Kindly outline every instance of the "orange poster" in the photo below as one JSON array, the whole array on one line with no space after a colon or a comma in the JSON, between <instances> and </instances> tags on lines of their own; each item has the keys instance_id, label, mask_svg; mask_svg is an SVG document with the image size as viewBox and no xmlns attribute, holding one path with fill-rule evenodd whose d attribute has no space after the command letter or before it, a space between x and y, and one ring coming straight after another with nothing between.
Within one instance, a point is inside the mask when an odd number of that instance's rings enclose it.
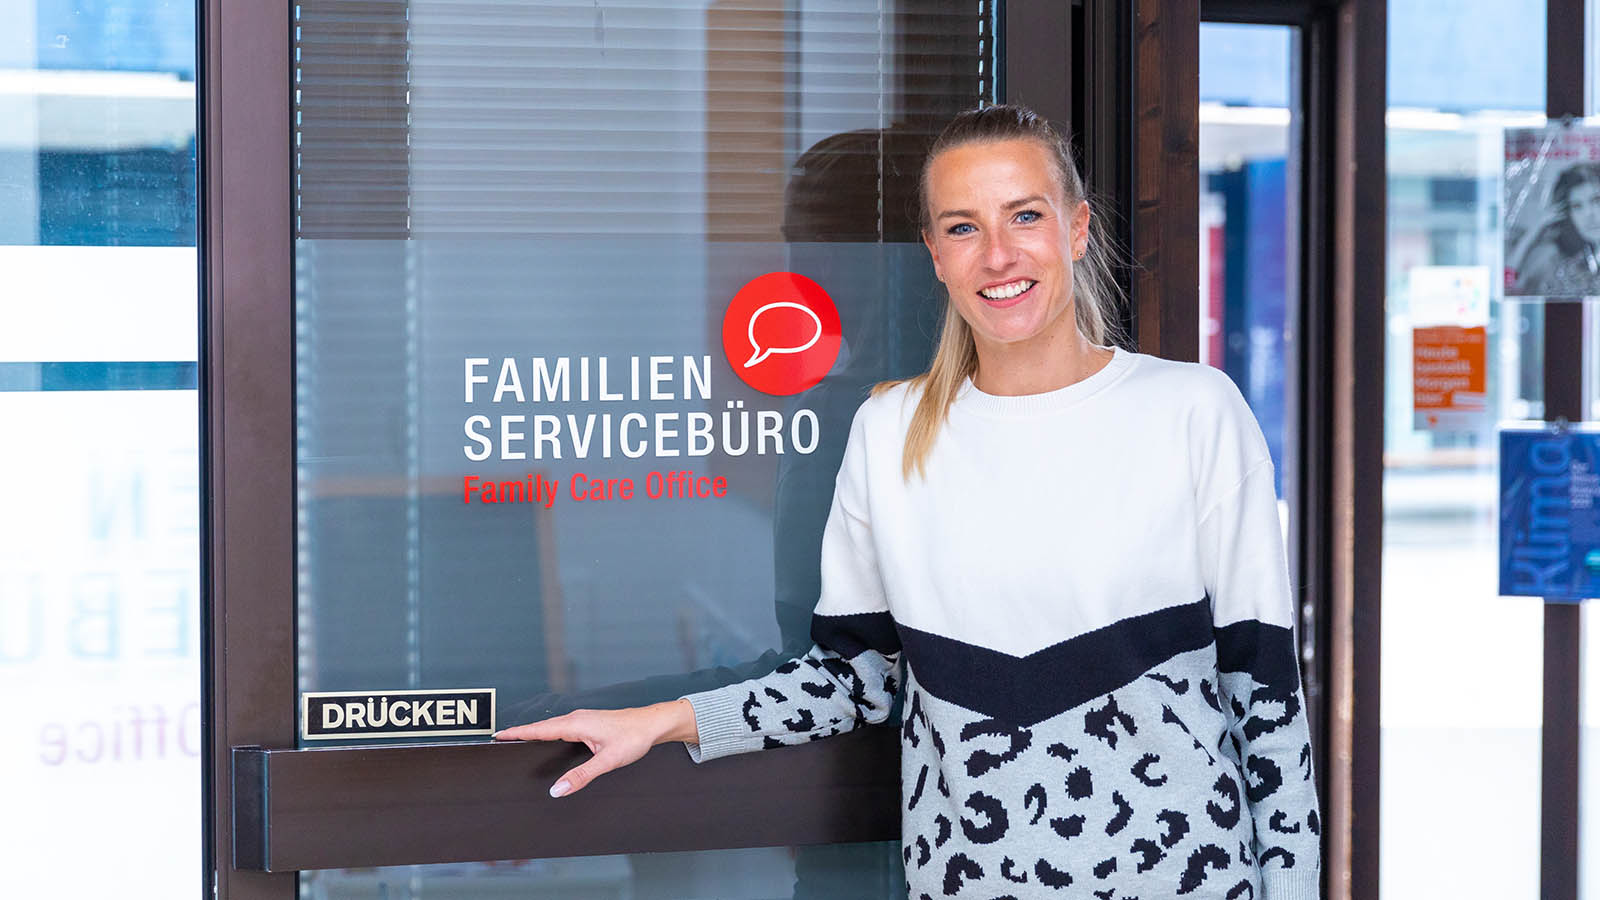
<instances>
[{"instance_id":1,"label":"orange poster","mask_svg":"<svg viewBox=\"0 0 1600 900\"><path fill-rule=\"evenodd\" d=\"M1484 325L1418 327L1413 330L1413 380L1415 427L1422 429L1448 429L1475 428L1482 425L1486 411L1487 363L1487 330Z\"/></svg>"}]
</instances>

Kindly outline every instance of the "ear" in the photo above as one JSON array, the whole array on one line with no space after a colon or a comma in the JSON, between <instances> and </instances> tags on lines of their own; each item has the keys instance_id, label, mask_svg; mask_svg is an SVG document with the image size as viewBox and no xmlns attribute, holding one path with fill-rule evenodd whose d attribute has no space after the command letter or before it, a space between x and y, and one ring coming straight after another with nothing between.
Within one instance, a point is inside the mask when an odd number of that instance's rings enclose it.
<instances>
[{"instance_id":1,"label":"ear","mask_svg":"<svg viewBox=\"0 0 1600 900\"><path fill-rule=\"evenodd\" d=\"M1081 258L1087 249L1089 230L1089 224L1092 214L1088 200L1080 201L1077 208L1071 215L1070 221L1071 249L1074 259Z\"/></svg>"},{"instance_id":2,"label":"ear","mask_svg":"<svg viewBox=\"0 0 1600 900\"><path fill-rule=\"evenodd\" d=\"M925 230L921 232L922 240L930 255L937 279L942 283L944 280L939 252L931 234Z\"/></svg>"}]
</instances>

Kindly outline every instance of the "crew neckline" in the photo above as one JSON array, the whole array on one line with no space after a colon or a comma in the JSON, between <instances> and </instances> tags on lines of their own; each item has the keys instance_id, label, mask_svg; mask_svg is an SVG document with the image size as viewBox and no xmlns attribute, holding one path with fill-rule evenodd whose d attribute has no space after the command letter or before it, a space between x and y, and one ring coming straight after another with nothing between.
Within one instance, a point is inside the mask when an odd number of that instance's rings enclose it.
<instances>
[{"instance_id":1,"label":"crew neckline","mask_svg":"<svg viewBox=\"0 0 1600 900\"><path fill-rule=\"evenodd\" d=\"M997 395L984 392L968 376L957 395L955 403L969 410L990 415L1029 415L1060 410L1078 403L1109 386L1132 368L1137 356L1113 345L1113 356L1101 369L1085 378L1061 388L1041 393L1021 395Z\"/></svg>"}]
</instances>

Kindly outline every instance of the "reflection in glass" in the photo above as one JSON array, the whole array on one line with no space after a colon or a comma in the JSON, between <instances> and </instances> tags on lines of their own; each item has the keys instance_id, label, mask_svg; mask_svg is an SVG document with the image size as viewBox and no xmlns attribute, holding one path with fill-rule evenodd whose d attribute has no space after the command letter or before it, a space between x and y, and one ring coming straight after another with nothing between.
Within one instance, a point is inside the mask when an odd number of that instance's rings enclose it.
<instances>
[{"instance_id":1,"label":"reflection in glass","mask_svg":"<svg viewBox=\"0 0 1600 900\"><path fill-rule=\"evenodd\" d=\"M1249 403L1265 434L1277 475L1278 497L1292 497L1283 480L1294 473L1296 424L1293 419L1298 352L1295 341L1299 306L1298 102L1291 102L1291 86L1298 61L1298 31L1288 26L1208 24L1201 27L1201 93L1200 142L1201 196L1200 361L1228 371Z\"/></svg>"},{"instance_id":2,"label":"reflection in glass","mask_svg":"<svg viewBox=\"0 0 1600 900\"><path fill-rule=\"evenodd\" d=\"M821 533L853 411L873 383L924 367L938 314L931 269L917 240L915 197L921 148L948 116L992 94L992 9L945 1L892 12L865 2L594 4L312 1L298 5L297 260L300 689L496 687L503 726L582 706L641 704L764 673L809 646ZM448 896L506 887L521 896L745 896L892 897L904 892L895 844L666 854L307 875L311 896ZM818 386L787 397L748 388L723 348L724 311L740 287L767 272L796 272L822 285L840 312L844 341L836 364ZM672 472L725 481L721 497L651 496Z\"/></svg>"}]
</instances>

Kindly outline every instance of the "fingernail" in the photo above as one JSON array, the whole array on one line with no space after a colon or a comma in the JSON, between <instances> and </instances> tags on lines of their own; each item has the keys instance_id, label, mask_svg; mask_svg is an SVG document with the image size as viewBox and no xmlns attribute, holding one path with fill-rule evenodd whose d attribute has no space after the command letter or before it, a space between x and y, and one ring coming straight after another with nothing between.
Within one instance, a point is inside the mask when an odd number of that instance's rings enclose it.
<instances>
[{"instance_id":1,"label":"fingernail","mask_svg":"<svg viewBox=\"0 0 1600 900\"><path fill-rule=\"evenodd\" d=\"M556 798L561 797L569 792L571 787L567 781L563 780L558 782L550 788L549 793L551 797Z\"/></svg>"}]
</instances>

